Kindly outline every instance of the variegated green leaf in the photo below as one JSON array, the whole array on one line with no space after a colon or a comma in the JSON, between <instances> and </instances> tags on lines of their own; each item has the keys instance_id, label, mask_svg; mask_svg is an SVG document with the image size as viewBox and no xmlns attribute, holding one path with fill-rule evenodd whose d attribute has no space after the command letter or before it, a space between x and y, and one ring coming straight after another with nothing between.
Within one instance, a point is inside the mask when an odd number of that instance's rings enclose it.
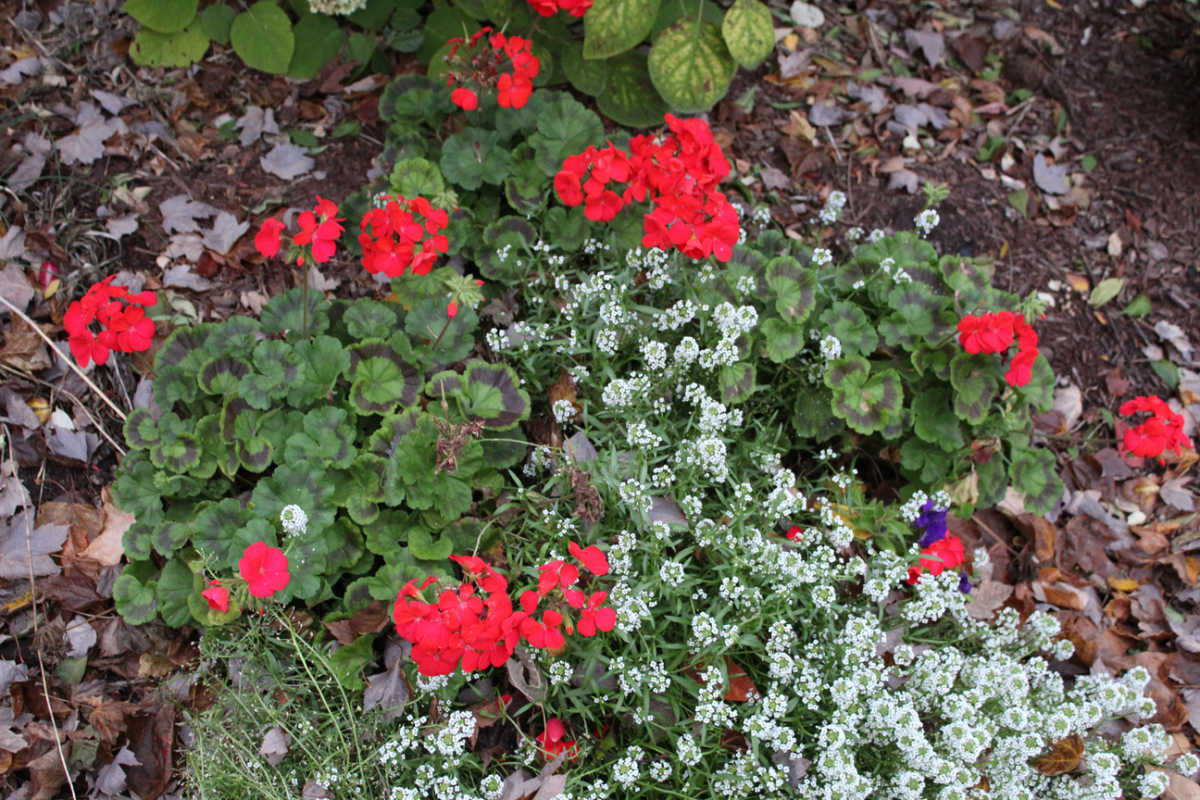
<instances>
[{"instance_id":1,"label":"variegated green leaf","mask_svg":"<svg viewBox=\"0 0 1200 800\"><path fill-rule=\"evenodd\" d=\"M663 31L652 45L648 59L650 77L656 89L674 110L684 113L705 112L726 94L736 68L718 28L706 23L696 24L690 20L679 22Z\"/></svg>"},{"instance_id":2,"label":"variegated green leaf","mask_svg":"<svg viewBox=\"0 0 1200 800\"><path fill-rule=\"evenodd\" d=\"M732 57L743 67L752 69L764 60L773 50L775 41L773 24L770 12L767 7L757 0L736 0L726 13L721 28L724 41Z\"/></svg>"},{"instance_id":3,"label":"variegated green leaf","mask_svg":"<svg viewBox=\"0 0 1200 800\"><path fill-rule=\"evenodd\" d=\"M586 60L608 58L628 51L644 40L650 31L657 13L660 0L595 0L584 18L584 33L583 56Z\"/></svg>"},{"instance_id":4,"label":"variegated green leaf","mask_svg":"<svg viewBox=\"0 0 1200 800\"><path fill-rule=\"evenodd\" d=\"M669 111L669 107L658 94L649 76L646 57L640 53L629 52L607 61L609 79L607 89L595 99L600 112L618 124L631 127L648 127L662 124L665 113Z\"/></svg>"}]
</instances>

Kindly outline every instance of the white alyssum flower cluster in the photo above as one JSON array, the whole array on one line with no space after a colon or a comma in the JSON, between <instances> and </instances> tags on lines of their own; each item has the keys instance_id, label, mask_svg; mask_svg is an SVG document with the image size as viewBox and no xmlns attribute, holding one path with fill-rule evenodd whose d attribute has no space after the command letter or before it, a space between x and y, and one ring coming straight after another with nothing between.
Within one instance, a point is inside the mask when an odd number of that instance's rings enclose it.
<instances>
[{"instance_id":1,"label":"white alyssum flower cluster","mask_svg":"<svg viewBox=\"0 0 1200 800\"><path fill-rule=\"evenodd\" d=\"M311 12L332 15L349 15L366 7L368 0L309 0L309 8Z\"/></svg>"}]
</instances>

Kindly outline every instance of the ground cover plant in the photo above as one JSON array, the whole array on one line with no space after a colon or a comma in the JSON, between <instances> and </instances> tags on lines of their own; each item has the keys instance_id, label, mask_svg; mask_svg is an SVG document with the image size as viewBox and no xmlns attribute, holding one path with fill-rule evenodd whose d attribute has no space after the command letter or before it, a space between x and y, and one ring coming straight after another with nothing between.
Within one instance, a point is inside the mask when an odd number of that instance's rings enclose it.
<instances>
[{"instance_id":1,"label":"ground cover plant","mask_svg":"<svg viewBox=\"0 0 1200 800\"><path fill-rule=\"evenodd\" d=\"M328 753L309 749L310 711L273 718L269 762L246 786L239 757L195 754L197 786L239 785L267 796L295 782L334 796L581 796L967 797L983 783L1003 797L1156 797L1166 789L1169 741L1161 727L1135 726L1116 739L1098 730L1111 719L1153 717L1144 671L1066 682L1048 666L1074 652L1053 617L968 607L973 585L989 580L986 550L971 554L945 523L954 500L936 489L955 468L918 471L905 451L918 441L952 454L965 448L958 428L1004 441L977 464L1010 459L1016 486L1027 485L1028 424L1009 421L1047 403L1034 330L975 262L942 259L915 234L873 235L836 269L831 253L738 225L737 210L717 187L730 169L704 122L667 117L668 133L566 156L553 181L558 201L584 208L586 235L573 247L543 238L535 215L493 254L514 282L506 326L471 338L481 295L467 277L431 268L455 239L440 235L451 219L423 197L378 195L360 223L364 267L391 276L394 302L329 303L304 286L271 300L258 323L242 317L173 333L155 359L155 410L131 414L115 500L138 519L124 537L130 559L113 592L126 619L242 626L242 604L297 601L334 623L386 598L406 659L393 652L392 679L417 686L388 700L401 728L358 731L353 712L331 712L348 769L328 768ZM361 681L376 633L351 638L331 656L298 639L291 619L272 615L293 652L249 669L320 670L335 680L312 686L320 705ZM893 458L912 480L933 477L897 508L868 498L856 473L863 434L901 441ZM336 205L319 197L286 254L300 265L332 259L344 230ZM529 386L558 430L547 442L500 439L494 461L477 439L491 422L510 430L530 412ZM1130 447L1189 446L1171 419L1130 438ZM762 357L831 392L792 407L805 393L759 369ZM248 654L210 714L246 705ZM478 764L465 748L486 723L509 740ZM642 246L623 246L618 216L641 204ZM268 219L255 239L264 257L281 253L284 223ZM1042 504L1046 469L1026 502ZM249 597L227 577L235 561ZM915 223L928 232L937 213L926 210ZM1001 374L1007 388L989 428ZM1020 345L1008 368L994 355ZM1147 398L1129 411L1164 410ZM927 370L941 385L916 388Z\"/></svg>"},{"instance_id":2,"label":"ground cover plant","mask_svg":"<svg viewBox=\"0 0 1200 800\"><path fill-rule=\"evenodd\" d=\"M1194 523L1185 486L1195 454L1194 374L1180 365L1178 398L1144 383L1081 419L1070 392L1079 375L1053 332L1056 296L1015 286L1002 250L979 256L945 231L975 198L936 186L868 234L855 172L785 207L762 164L744 161L754 124L729 126L730 113L787 90L757 85L704 118L657 112L649 131L615 129L585 96L560 91L563 66L532 34L485 17L445 33L433 76L368 77L347 91L378 177L351 197L338 160L347 126L323 88L362 75L348 51L311 83L270 82L308 123L265 143L305 142L324 174L251 210L253 226L202 202L164 200L171 252L157 270L111 275L104 261L3 270L1 364L46 345L49 404L0 382L0 592L11 638L0 639L0 775L17 796L515 798L544 797L1188 797L1199 762L1186 728L1194 691ZM72 498L5 519L27 485L42 491L82 478L104 489L95 509ZM95 450L119 455L111 470L27 471L39 421L58 463ZM1108 307L1130 272L1092 292L1088 318L1117 322ZM887 18L868 16L875 29L851 16L829 39L887 30ZM594 7L544 8L579 33ZM254 158L242 142L228 188L232 198ZM830 118L825 98L787 124ZM824 129L832 148L866 128ZM0 227L0 253L20 252L20 238ZM301 20L308 3L264 3ZM934 33L913 39L936 68ZM119 181L106 203L140 199ZM112 152L145 133L131 120ZM199 264L163 266L198 245ZM790 16L811 21L814 5L796 3ZM1186 336L1163 327L1174 348L1187 352ZM108 115L119 99L96 94Z\"/></svg>"}]
</instances>

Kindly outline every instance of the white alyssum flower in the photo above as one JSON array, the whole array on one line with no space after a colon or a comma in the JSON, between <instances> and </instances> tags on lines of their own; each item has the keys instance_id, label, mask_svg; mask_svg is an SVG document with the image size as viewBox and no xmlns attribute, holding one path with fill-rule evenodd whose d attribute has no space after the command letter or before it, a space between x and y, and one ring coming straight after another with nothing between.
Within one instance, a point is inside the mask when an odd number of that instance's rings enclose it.
<instances>
[{"instance_id":1,"label":"white alyssum flower","mask_svg":"<svg viewBox=\"0 0 1200 800\"><path fill-rule=\"evenodd\" d=\"M309 8L311 12L332 15L349 15L366 7L368 0L309 0Z\"/></svg>"},{"instance_id":2,"label":"white alyssum flower","mask_svg":"<svg viewBox=\"0 0 1200 800\"><path fill-rule=\"evenodd\" d=\"M293 504L289 504L282 509L280 513L280 519L281 525L286 535L291 536L299 536L305 534L307 529L308 517L304 511L300 506Z\"/></svg>"},{"instance_id":3,"label":"white alyssum flower","mask_svg":"<svg viewBox=\"0 0 1200 800\"><path fill-rule=\"evenodd\" d=\"M931 208L921 211L914 219L914 225L921 231L922 235L928 235L936 228L940 221L940 217L936 209Z\"/></svg>"}]
</instances>

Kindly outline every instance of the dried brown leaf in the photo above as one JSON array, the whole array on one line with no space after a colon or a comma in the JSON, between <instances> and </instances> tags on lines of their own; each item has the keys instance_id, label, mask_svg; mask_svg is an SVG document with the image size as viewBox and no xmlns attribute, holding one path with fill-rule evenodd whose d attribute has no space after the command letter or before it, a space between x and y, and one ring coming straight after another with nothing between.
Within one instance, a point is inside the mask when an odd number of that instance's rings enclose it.
<instances>
[{"instance_id":1,"label":"dried brown leaf","mask_svg":"<svg viewBox=\"0 0 1200 800\"><path fill-rule=\"evenodd\" d=\"M1054 743L1050 752L1034 758L1031 762L1031 766L1043 775L1050 776L1062 775L1073 770L1078 767L1082 759L1083 749L1083 739L1079 736L1074 734Z\"/></svg>"}]
</instances>

